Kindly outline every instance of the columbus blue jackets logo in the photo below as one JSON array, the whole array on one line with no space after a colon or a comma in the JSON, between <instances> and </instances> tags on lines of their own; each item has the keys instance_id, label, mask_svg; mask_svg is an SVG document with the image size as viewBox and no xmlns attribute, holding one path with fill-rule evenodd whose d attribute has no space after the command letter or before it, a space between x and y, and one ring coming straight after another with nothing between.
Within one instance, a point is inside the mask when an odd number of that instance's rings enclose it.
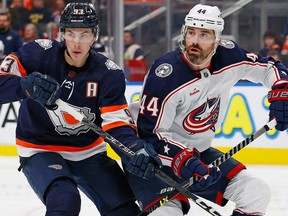
<instances>
[{"instance_id":1,"label":"columbus blue jackets logo","mask_svg":"<svg viewBox=\"0 0 288 216\"><path fill-rule=\"evenodd\" d=\"M197 108L187 115L185 119L184 118L183 126L186 131L190 133L197 133L204 132L208 130L214 126L217 122L219 115L220 102L220 98L212 98L214 99L209 99L203 104Z\"/></svg>"},{"instance_id":2,"label":"columbus blue jackets logo","mask_svg":"<svg viewBox=\"0 0 288 216\"><path fill-rule=\"evenodd\" d=\"M156 68L155 73L158 77L166 77L170 75L172 73L173 69L172 65L167 63L165 63L160 65Z\"/></svg>"},{"instance_id":3,"label":"columbus blue jackets logo","mask_svg":"<svg viewBox=\"0 0 288 216\"><path fill-rule=\"evenodd\" d=\"M38 39L34 41L40 45L40 46L46 50L52 47L52 41L48 39Z\"/></svg>"},{"instance_id":4,"label":"columbus blue jackets logo","mask_svg":"<svg viewBox=\"0 0 288 216\"><path fill-rule=\"evenodd\" d=\"M235 46L235 45L232 41L228 40L223 40L222 38L220 45L224 47L229 49L233 49Z\"/></svg>"}]
</instances>

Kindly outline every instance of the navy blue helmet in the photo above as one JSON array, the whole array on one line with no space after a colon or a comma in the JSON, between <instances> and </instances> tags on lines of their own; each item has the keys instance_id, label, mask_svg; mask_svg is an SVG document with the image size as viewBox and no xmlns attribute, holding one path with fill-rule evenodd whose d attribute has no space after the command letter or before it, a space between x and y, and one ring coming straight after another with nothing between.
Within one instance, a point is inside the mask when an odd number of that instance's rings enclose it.
<instances>
[{"instance_id":1,"label":"navy blue helmet","mask_svg":"<svg viewBox=\"0 0 288 216\"><path fill-rule=\"evenodd\" d=\"M60 21L59 31L64 33L65 28L91 28L93 33L97 36L99 35L99 21L97 13L92 3L69 3L65 8L61 16Z\"/></svg>"}]
</instances>

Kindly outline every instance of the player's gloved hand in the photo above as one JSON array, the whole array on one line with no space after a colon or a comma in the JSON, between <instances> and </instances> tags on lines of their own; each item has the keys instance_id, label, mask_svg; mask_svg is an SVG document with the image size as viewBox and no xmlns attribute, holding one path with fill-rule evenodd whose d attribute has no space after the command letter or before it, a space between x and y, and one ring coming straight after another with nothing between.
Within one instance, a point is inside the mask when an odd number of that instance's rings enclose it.
<instances>
[{"instance_id":1,"label":"player's gloved hand","mask_svg":"<svg viewBox=\"0 0 288 216\"><path fill-rule=\"evenodd\" d=\"M27 97L32 99L36 101L42 105L43 106L49 109L50 108L52 109L55 105L55 101L59 98L61 93L61 89L59 84L54 78L47 75L42 74L38 72L34 72L26 76L21 78L20 82L22 90Z\"/></svg>"},{"instance_id":2,"label":"player's gloved hand","mask_svg":"<svg viewBox=\"0 0 288 216\"><path fill-rule=\"evenodd\" d=\"M135 175L141 178L147 179L153 177L155 174L155 167L156 165L159 169L160 168L162 167L162 163L160 159L157 155L158 155L153 146L151 143L146 143L145 141L141 140L129 148L136 153L135 154L132 158L123 158L123 162L125 165L126 170Z\"/></svg>"},{"instance_id":3,"label":"player's gloved hand","mask_svg":"<svg viewBox=\"0 0 288 216\"><path fill-rule=\"evenodd\" d=\"M193 176L197 176L201 178L200 180L194 183L191 187L192 190L204 190L220 181L220 180L222 176L222 172L216 167L209 167L200 160L200 155L199 151L195 148L191 151L187 148L177 154L174 158L172 162L172 168L175 174L179 177L185 180L189 179Z\"/></svg>"},{"instance_id":4,"label":"player's gloved hand","mask_svg":"<svg viewBox=\"0 0 288 216\"><path fill-rule=\"evenodd\" d=\"M271 119L275 118L277 122L276 129L282 131L286 130L288 127L288 81L286 80L279 80L275 82L275 83L272 87L272 91L271 89L268 93L268 101L271 103L269 107L270 113L269 112L270 119Z\"/></svg>"}]
</instances>

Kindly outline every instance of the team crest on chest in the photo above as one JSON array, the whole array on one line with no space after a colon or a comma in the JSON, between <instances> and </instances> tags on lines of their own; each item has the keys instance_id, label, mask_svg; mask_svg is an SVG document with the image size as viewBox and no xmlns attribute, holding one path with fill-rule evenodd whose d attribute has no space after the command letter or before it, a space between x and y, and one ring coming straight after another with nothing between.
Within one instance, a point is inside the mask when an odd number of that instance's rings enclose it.
<instances>
[{"instance_id":1,"label":"team crest on chest","mask_svg":"<svg viewBox=\"0 0 288 216\"><path fill-rule=\"evenodd\" d=\"M48 39L38 39L34 41L39 44L44 50L46 50L52 47L52 41Z\"/></svg>"},{"instance_id":2,"label":"team crest on chest","mask_svg":"<svg viewBox=\"0 0 288 216\"><path fill-rule=\"evenodd\" d=\"M173 69L172 65L167 63L164 63L160 65L156 68L155 73L158 77L166 77L170 75L172 73Z\"/></svg>"},{"instance_id":3,"label":"team crest on chest","mask_svg":"<svg viewBox=\"0 0 288 216\"><path fill-rule=\"evenodd\" d=\"M121 68L115 63L113 61L109 59L107 59L105 63L106 66L108 70L121 70Z\"/></svg>"},{"instance_id":4,"label":"team crest on chest","mask_svg":"<svg viewBox=\"0 0 288 216\"><path fill-rule=\"evenodd\" d=\"M221 44L220 45L224 47L229 49L233 49L235 46L235 45L232 41L228 40L221 40Z\"/></svg>"},{"instance_id":5,"label":"team crest on chest","mask_svg":"<svg viewBox=\"0 0 288 216\"><path fill-rule=\"evenodd\" d=\"M68 113L58 109L54 110L47 110L47 112L54 126L56 131L61 135L68 135L66 136L74 135L78 135L81 133L86 133L90 130L88 126L85 125L81 122L76 119L71 115ZM95 114L91 112L91 109L86 107L79 107L72 105L68 104L74 109L80 113L84 116L90 121L94 121L95 119Z\"/></svg>"},{"instance_id":6,"label":"team crest on chest","mask_svg":"<svg viewBox=\"0 0 288 216\"><path fill-rule=\"evenodd\" d=\"M209 99L204 103L200 106L195 109L187 115L185 119L184 118L183 126L186 131L190 133L197 133L204 132L214 127L214 126L217 122L219 116L220 102L220 97L216 98Z\"/></svg>"}]
</instances>

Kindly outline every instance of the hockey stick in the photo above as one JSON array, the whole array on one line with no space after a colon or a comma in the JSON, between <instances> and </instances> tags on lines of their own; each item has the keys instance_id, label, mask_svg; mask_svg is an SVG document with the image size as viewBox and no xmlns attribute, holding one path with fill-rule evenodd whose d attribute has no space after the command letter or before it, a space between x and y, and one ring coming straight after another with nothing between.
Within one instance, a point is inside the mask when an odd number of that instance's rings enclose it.
<instances>
[{"instance_id":1,"label":"hockey stick","mask_svg":"<svg viewBox=\"0 0 288 216\"><path fill-rule=\"evenodd\" d=\"M267 131L275 127L277 123L275 119L273 119L265 125L259 129L253 134L241 142L239 143L230 150L218 158L209 165L215 166L219 166L220 165L230 158L235 154L248 145ZM154 211L156 209L175 197L175 196L179 194L178 192L174 190L167 195L162 199L149 208L144 211L143 212L143 213L139 215L143 216ZM200 179L196 177L192 177L184 182L182 185L183 188L187 188L193 184L195 182L199 180Z\"/></svg>"},{"instance_id":2,"label":"hockey stick","mask_svg":"<svg viewBox=\"0 0 288 216\"><path fill-rule=\"evenodd\" d=\"M103 137L106 142L115 147L127 156L132 157L136 154L132 151L130 149L103 130L98 126L86 118L80 113L63 101L59 99L56 101L57 107L61 112L65 112L70 114L71 115L76 119L88 127L100 136ZM155 176L156 176L161 180L169 185L173 187L182 194L189 198L199 206L210 214L216 216L221 216L221 214L216 210L212 207L208 205L201 199L183 187L156 167L155 168Z\"/></svg>"}]
</instances>

